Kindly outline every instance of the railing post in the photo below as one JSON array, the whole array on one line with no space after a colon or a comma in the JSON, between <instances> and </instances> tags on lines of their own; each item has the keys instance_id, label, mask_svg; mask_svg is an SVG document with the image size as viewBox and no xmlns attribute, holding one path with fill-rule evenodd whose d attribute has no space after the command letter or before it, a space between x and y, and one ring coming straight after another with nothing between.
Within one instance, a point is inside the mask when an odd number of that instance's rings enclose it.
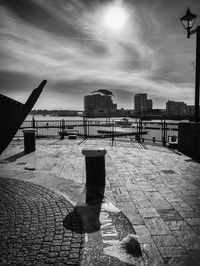
<instances>
[{"instance_id":1,"label":"railing post","mask_svg":"<svg viewBox=\"0 0 200 266\"><path fill-rule=\"evenodd\" d=\"M138 122L136 117L136 131L135 140L139 139L138 138Z\"/></svg>"},{"instance_id":2,"label":"railing post","mask_svg":"<svg viewBox=\"0 0 200 266\"><path fill-rule=\"evenodd\" d=\"M63 140L64 139L65 127L65 122L62 118L61 122L61 126L60 135L60 139Z\"/></svg>"},{"instance_id":3,"label":"railing post","mask_svg":"<svg viewBox=\"0 0 200 266\"><path fill-rule=\"evenodd\" d=\"M111 129L112 134L111 135L111 144L113 147L114 139L114 132L115 122L116 121L112 120Z\"/></svg>"},{"instance_id":4,"label":"railing post","mask_svg":"<svg viewBox=\"0 0 200 266\"><path fill-rule=\"evenodd\" d=\"M88 121L87 119L87 137L91 136L90 135L90 128L92 121Z\"/></svg>"},{"instance_id":5,"label":"railing post","mask_svg":"<svg viewBox=\"0 0 200 266\"><path fill-rule=\"evenodd\" d=\"M140 118L139 122L139 126L138 139L139 144L141 141L141 136L142 122Z\"/></svg>"},{"instance_id":6,"label":"railing post","mask_svg":"<svg viewBox=\"0 0 200 266\"><path fill-rule=\"evenodd\" d=\"M162 140L163 146L166 146L166 122L165 120L162 124Z\"/></svg>"},{"instance_id":7,"label":"railing post","mask_svg":"<svg viewBox=\"0 0 200 266\"><path fill-rule=\"evenodd\" d=\"M83 122L84 134L85 139L87 139L87 120L84 116L83 118Z\"/></svg>"},{"instance_id":8,"label":"railing post","mask_svg":"<svg viewBox=\"0 0 200 266\"><path fill-rule=\"evenodd\" d=\"M32 118L32 128L35 128L35 119L33 115Z\"/></svg>"}]
</instances>

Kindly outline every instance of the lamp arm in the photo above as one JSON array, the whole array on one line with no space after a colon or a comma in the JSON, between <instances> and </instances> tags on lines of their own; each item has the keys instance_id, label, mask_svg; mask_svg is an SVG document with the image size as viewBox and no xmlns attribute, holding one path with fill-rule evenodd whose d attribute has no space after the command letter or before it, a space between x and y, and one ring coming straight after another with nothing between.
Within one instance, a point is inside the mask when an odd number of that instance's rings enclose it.
<instances>
[{"instance_id":1,"label":"lamp arm","mask_svg":"<svg viewBox=\"0 0 200 266\"><path fill-rule=\"evenodd\" d=\"M197 32L197 27L196 29L189 31L190 36L191 35Z\"/></svg>"}]
</instances>

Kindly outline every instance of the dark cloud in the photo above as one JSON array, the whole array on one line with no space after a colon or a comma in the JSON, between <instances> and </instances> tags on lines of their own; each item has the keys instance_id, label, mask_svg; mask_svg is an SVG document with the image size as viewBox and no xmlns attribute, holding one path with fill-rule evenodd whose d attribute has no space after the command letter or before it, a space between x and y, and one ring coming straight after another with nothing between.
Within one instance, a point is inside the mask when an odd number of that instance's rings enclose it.
<instances>
[{"instance_id":1,"label":"dark cloud","mask_svg":"<svg viewBox=\"0 0 200 266\"><path fill-rule=\"evenodd\" d=\"M27 74L19 73L14 73L2 71L0 73L0 85L1 83L0 92L2 94L12 94L12 92L16 93L17 92L22 92L26 91L29 92L37 86L42 81L35 77L29 76Z\"/></svg>"},{"instance_id":2,"label":"dark cloud","mask_svg":"<svg viewBox=\"0 0 200 266\"><path fill-rule=\"evenodd\" d=\"M34 26L54 34L58 36L64 36L70 38L70 37L75 39L76 37L80 39L87 36L77 28L75 24L67 23L67 19L68 20L72 19L72 16L78 16L78 9L74 14L74 8L72 13L66 11L66 21L49 11L49 9L45 9L45 6L42 6L33 1L29 0L15 0L17 1L9 0L2 0L5 6L26 23L28 23ZM50 1L49 4L56 9L58 9L61 14L62 12L62 6L57 6L55 1ZM66 4L67 6L67 1Z\"/></svg>"}]
</instances>

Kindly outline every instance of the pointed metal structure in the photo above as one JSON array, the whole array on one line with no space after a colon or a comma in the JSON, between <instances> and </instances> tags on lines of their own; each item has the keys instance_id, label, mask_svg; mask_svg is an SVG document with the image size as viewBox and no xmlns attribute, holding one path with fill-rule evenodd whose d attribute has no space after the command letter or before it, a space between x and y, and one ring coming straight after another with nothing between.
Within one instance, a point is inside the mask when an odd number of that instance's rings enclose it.
<instances>
[{"instance_id":1,"label":"pointed metal structure","mask_svg":"<svg viewBox=\"0 0 200 266\"><path fill-rule=\"evenodd\" d=\"M45 85L47 81L43 80L39 86L33 90L31 94L25 104L23 104L10 98L0 94L0 126L1 124L0 133L0 154L4 151L12 140L15 135L29 113L35 104L41 93L43 88Z\"/></svg>"}]
</instances>

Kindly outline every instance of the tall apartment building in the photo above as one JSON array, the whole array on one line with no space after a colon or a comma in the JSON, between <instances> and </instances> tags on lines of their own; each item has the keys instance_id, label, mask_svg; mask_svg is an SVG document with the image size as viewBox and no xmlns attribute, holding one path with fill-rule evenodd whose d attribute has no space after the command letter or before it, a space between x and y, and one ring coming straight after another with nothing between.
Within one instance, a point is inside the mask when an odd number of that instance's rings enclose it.
<instances>
[{"instance_id":1,"label":"tall apartment building","mask_svg":"<svg viewBox=\"0 0 200 266\"><path fill-rule=\"evenodd\" d=\"M147 99L147 95L145 92L144 94L140 93L139 94L135 94L134 99L134 104L135 114L146 114L147 112L151 112L153 108L153 101L151 99Z\"/></svg>"},{"instance_id":2,"label":"tall apartment building","mask_svg":"<svg viewBox=\"0 0 200 266\"><path fill-rule=\"evenodd\" d=\"M153 103L152 99L147 99L147 112L151 112L153 109Z\"/></svg>"},{"instance_id":3,"label":"tall apartment building","mask_svg":"<svg viewBox=\"0 0 200 266\"><path fill-rule=\"evenodd\" d=\"M88 95L84 96L84 105L85 115L88 116L107 116L116 115L117 111L117 104L113 103L112 96L112 92L111 92L107 90L96 90L98 91L94 91Z\"/></svg>"},{"instance_id":4,"label":"tall apartment building","mask_svg":"<svg viewBox=\"0 0 200 266\"><path fill-rule=\"evenodd\" d=\"M166 108L167 114L178 115L185 115L186 113L186 104L183 102L168 101L167 103L166 101Z\"/></svg>"},{"instance_id":5,"label":"tall apartment building","mask_svg":"<svg viewBox=\"0 0 200 266\"><path fill-rule=\"evenodd\" d=\"M186 108L186 114L189 116L193 116L195 111L195 109L194 105L187 105Z\"/></svg>"}]
</instances>

